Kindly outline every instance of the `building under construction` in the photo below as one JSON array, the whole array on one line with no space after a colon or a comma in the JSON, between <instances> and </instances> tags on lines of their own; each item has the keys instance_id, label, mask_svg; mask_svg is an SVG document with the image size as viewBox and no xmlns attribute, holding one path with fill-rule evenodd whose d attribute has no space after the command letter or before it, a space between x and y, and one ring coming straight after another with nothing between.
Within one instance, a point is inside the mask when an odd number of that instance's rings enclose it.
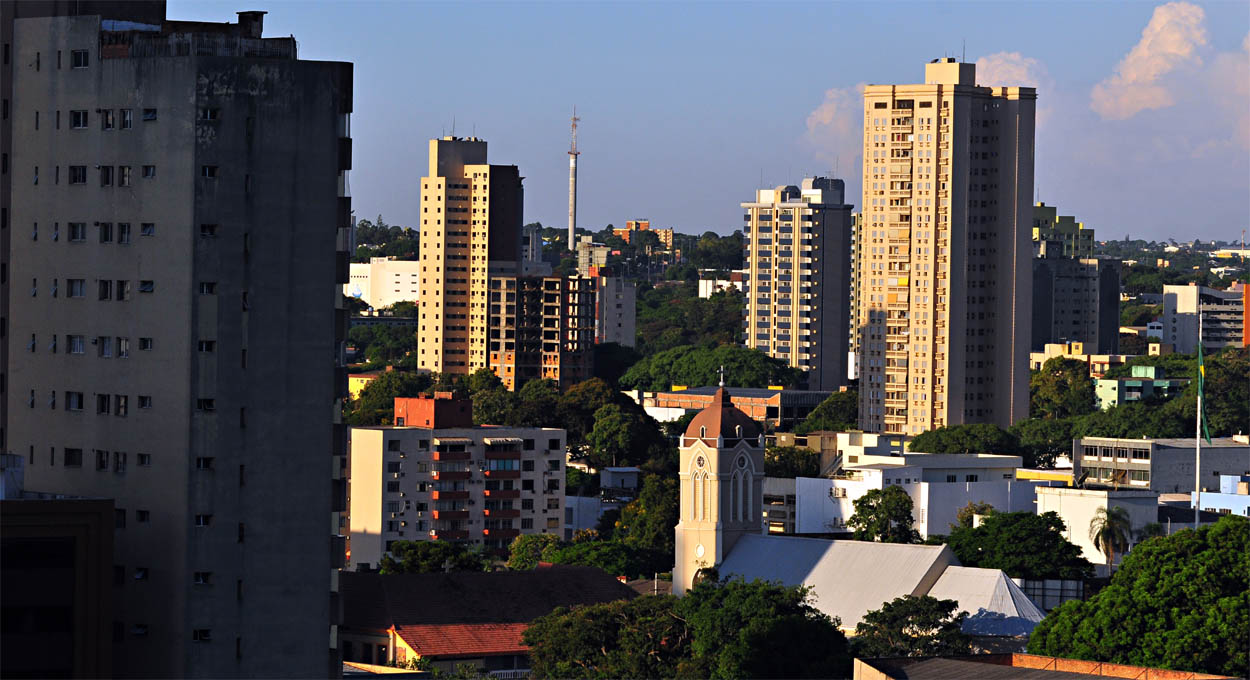
<instances>
[{"instance_id":1,"label":"building under construction","mask_svg":"<svg viewBox=\"0 0 1250 680\"><path fill-rule=\"evenodd\" d=\"M581 276L559 277L523 277L491 277L489 297L489 359L491 368L509 390L514 390L529 379L551 379L564 388L590 378L595 330L596 279Z\"/></svg>"}]
</instances>

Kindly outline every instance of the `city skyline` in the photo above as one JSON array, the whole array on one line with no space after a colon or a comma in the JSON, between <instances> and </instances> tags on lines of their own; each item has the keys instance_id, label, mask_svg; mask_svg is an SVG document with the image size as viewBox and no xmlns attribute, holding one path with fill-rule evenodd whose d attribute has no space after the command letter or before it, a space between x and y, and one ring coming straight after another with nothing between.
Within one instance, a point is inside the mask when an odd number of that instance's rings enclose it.
<instances>
[{"instance_id":1,"label":"city skyline","mask_svg":"<svg viewBox=\"0 0 1250 680\"><path fill-rule=\"evenodd\" d=\"M316 6L317 12L292 12L290 4L259 2L275 35L298 35L305 59L350 59L357 63L355 203L359 218L383 214L389 222L416 227L418 172L430 137L475 134L491 142L496 162L518 165L527 182L525 220L559 228L566 222L568 118L578 106L580 162L579 226L594 230L640 217L689 233L729 233L740 225L739 203L757 190L836 170L852 197L860 193L859 85L905 81L917 62L954 54L978 65L981 84L1037 86L1039 99L1036 199L1061 205L1107 238L1237 239L1250 219L1250 120L1245 103L1250 96L1250 19L1235 3L951 5L734 5L727 8L697 5L462 5L390 3ZM457 67L420 71L405 66L463 39L455 24L470 26L484 38L482 48L458 52ZM238 8L228 3L189 3L171 2L170 16L227 22ZM869 37L893 32L907 43L875 55ZM767 37L744 49L732 48L745 24ZM702 177L679 192L669 189L682 177ZM766 84L768 97L745 96L753 84ZM926 37L916 36L913 26L926 26Z\"/></svg>"}]
</instances>

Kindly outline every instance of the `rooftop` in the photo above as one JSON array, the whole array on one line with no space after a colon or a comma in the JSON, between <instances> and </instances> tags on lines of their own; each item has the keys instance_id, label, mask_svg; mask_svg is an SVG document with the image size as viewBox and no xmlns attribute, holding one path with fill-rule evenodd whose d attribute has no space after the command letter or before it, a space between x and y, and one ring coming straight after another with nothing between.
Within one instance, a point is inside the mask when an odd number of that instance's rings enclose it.
<instances>
[{"instance_id":1,"label":"rooftop","mask_svg":"<svg viewBox=\"0 0 1250 680\"><path fill-rule=\"evenodd\" d=\"M1016 653L945 657L856 659L855 677L874 678L881 677L914 680L963 680L969 678L989 680L1072 680L1096 677L1140 678L1144 680L1211 680L1229 677L1194 672L1162 669Z\"/></svg>"}]
</instances>

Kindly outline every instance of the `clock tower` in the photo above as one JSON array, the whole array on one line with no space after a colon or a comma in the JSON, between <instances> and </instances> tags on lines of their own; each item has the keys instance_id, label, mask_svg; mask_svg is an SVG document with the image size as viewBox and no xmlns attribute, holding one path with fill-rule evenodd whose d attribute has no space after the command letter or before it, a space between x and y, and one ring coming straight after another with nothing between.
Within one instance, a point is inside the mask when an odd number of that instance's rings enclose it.
<instances>
[{"instance_id":1,"label":"clock tower","mask_svg":"<svg viewBox=\"0 0 1250 680\"><path fill-rule=\"evenodd\" d=\"M697 414L688 427L680 441L680 519L676 529L676 550L673 583L674 594L681 595L690 588L699 569L719 565L742 535L762 532L762 486L764 474L764 446L761 427L743 412L732 405L728 392L722 385L714 395L712 404Z\"/></svg>"}]
</instances>

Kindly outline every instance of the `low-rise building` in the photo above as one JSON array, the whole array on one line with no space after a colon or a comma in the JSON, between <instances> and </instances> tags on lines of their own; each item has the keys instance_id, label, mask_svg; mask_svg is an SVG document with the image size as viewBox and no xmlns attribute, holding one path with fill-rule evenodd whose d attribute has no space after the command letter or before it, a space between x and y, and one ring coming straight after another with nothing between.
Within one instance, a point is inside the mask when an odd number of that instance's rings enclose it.
<instances>
[{"instance_id":1,"label":"low-rise building","mask_svg":"<svg viewBox=\"0 0 1250 680\"><path fill-rule=\"evenodd\" d=\"M975 678L980 680L1074 680L1112 677L1163 680L1232 680L1232 677L1184 671L1093 661L1007 652L943 657L899 657L854 660L853 674L854 680L948 680L952 678Z\"/></svg>"},{"instance_id":2,"label":"low-rise building","mask_svg":"<svg viewBox=\"0 0 1250 680\"><path fill-rule=\"evenodd\" d=\"M1129 540L1134 542L1139 531L1148 524L1158 523L1160 515L1159 493L1150 489L1098 489L1055 487L1039 487L1036 491L1036 513L1055 512L1065 524L1064 535L1067 540L1081 548L1083 557L1096 565L1101 575L1106 575L1105 570L1106 557L1090 538L1090 523L1101 508L1121 507L1127 512L1130 522ZM1119 565L1123 555L1116 554L1114 564Z\"/></svg>"},{"instance_id":3,"label":"low-rise building","mask_svg":"<svg viewBox=\"0 0 1250 680\"><path fill-rule=\"evenodd\" d=\"M1043 350L1030 353L1030 369L1035 371L1041 369L1048 360L1055 358L1060 358L1081 361L1087 364L1090 377L1096 378L1103 376L1109 369L1125 364L1137 355L1087 353L1086 346L1084 342L1064 342L1062 343L1048 343L1044 345Z\"/></svg>"},{"instance_id":4,"label":"low-rise building","mask_svg":"<svg viewBox=\"0 0 1250 680\"><path fill-rule=\"evenodd\" d=\"M749 270L735 270L729 273L728 279L707 279L701 278L698 283L698 296L705 299L710 298L713 294L725 291L731 288L741 291L744 289L744 282Z\"/></svg>"},{"instance_id":5,"label":"low-rise building","mask_svg":"<svg viewBox=\"0 0 1250 680\"><path fill-rule=\"evenodd\" d=\"M471 402L438 395L434 398L396 399L396 425L351 428L350 527L349 559L352 565L377 565L394 540L449 540L499 551L506 549L514 537L523 533L563 534L566 431L552 428L515 428L471 425Z\"/></svg>"},{"instance_id":6,"label":"low-rise building","mask_svg":"<svg viewBox=\"0 0 1250 680\"><path fill-rule=\"evenodd\" d=\"M406 301L417 302L420 298L420 262L415 260L399 260L393 257L372 257L368 263L351 263L349 275L350 281L342 286L344 296L356 298L376 309L388 307L398 302Z\"/></svg>"},{"instance_id":7,"label":"low-rise building","mask_svg":"<svg viewBox=\"0 0 1250 680\"><path fill-rule=\"evenodd\" d=\"M1095 379L1095 395L1098 408L1104 410L1129 402L1154 399L1169 399L1181 393L1190 380L1186 378L1166 378L1162 366L1131 366L1131 376L1111 378L1103 377Z\"/></svg>"},{"instance_id":8,"label":"low-rise building","mask_svg":"<svg viewBox=\"0 0 1250 680\"><path fill-rule=\"evenodd\" d=\"M797 482L796 478L765 477L763 481L763 529L766 534L796 534L797 498L796 492Z\"/></svg>"},{"instance_id":9,"label":"low-rise building","mask_svg":"<svg viewBox=\"0 0 1250 680\"><path fill-rule=\"evenodd\" d=\"M1187 493L1195 490L1195 441L1191 438L1130 439L1086 437L1073 441L1073 464L1076 477L1092 483L1119 484L1129 487L1149 488L1162 493ZM1245 434L1231 437L1214 438L1210 443L1204 441L1201 446L1201 479L1208 480L1202 484L1204 489L1217 488L1221 474L1250 474L1250 439Z\"/></svg>"},{"instance_id":10,"label":"low-rise building","mask_svg":"<svg viewBox=\"0 0 1250 680\"><path fill-rule=\"evenodd\" d=\"M1219 492L1204 492L1200 494L1191 491L1191 507L1200 504L1202 510L1224 514L1236 514L1244 516L1250 516L1250 469L1243 474L1220 475L1220 481Z\"/></svg>"},{"instance_id":11,"label":"low-rise building","mask_svg":"<svg viewBox=\"0 0 1250 680\"><path fill-rule=\"evenodd\" d=\"M822 402L833 393L826 391L792 390L779 387L761 388L733 388L726 388L735 407L743 411L755 421L765 423L766 429L779 431L792 429L801 422ZM645 409L647 413L661 422L674 420L689 412L697 412L712 404L713 397L717 390L717 386L699 387L674 386L672 390L660 392L632 391L625 392Z\"/></svg>"},{"instance_id":12,"label":"low-rise building","mask_svg":"<svg viewBox=\"0 0 1250 680\"><path fill-rule=\"evenodd\" d=\"M578 272L581 276L592 276L592 271L597 268L607 267L608 258L611 252L611 247L605 244L594 242L592 236L581 236L576 245L577 264Z\"/></svg>"},{"instance_id":13,"label":"low-rise building","mask_svg":"<svg viewBox=\"0 0 1250 680\"><path fill-rule=\"evenodd\" d=\"M639 232L650 232L656 235L661 246L667 250L672 250L674 245L674 229L652 228L650 220L627 220L625 228L613 228L613 234L627 243L631 243L633 235Z\"/></svg>"}]
</instances>

